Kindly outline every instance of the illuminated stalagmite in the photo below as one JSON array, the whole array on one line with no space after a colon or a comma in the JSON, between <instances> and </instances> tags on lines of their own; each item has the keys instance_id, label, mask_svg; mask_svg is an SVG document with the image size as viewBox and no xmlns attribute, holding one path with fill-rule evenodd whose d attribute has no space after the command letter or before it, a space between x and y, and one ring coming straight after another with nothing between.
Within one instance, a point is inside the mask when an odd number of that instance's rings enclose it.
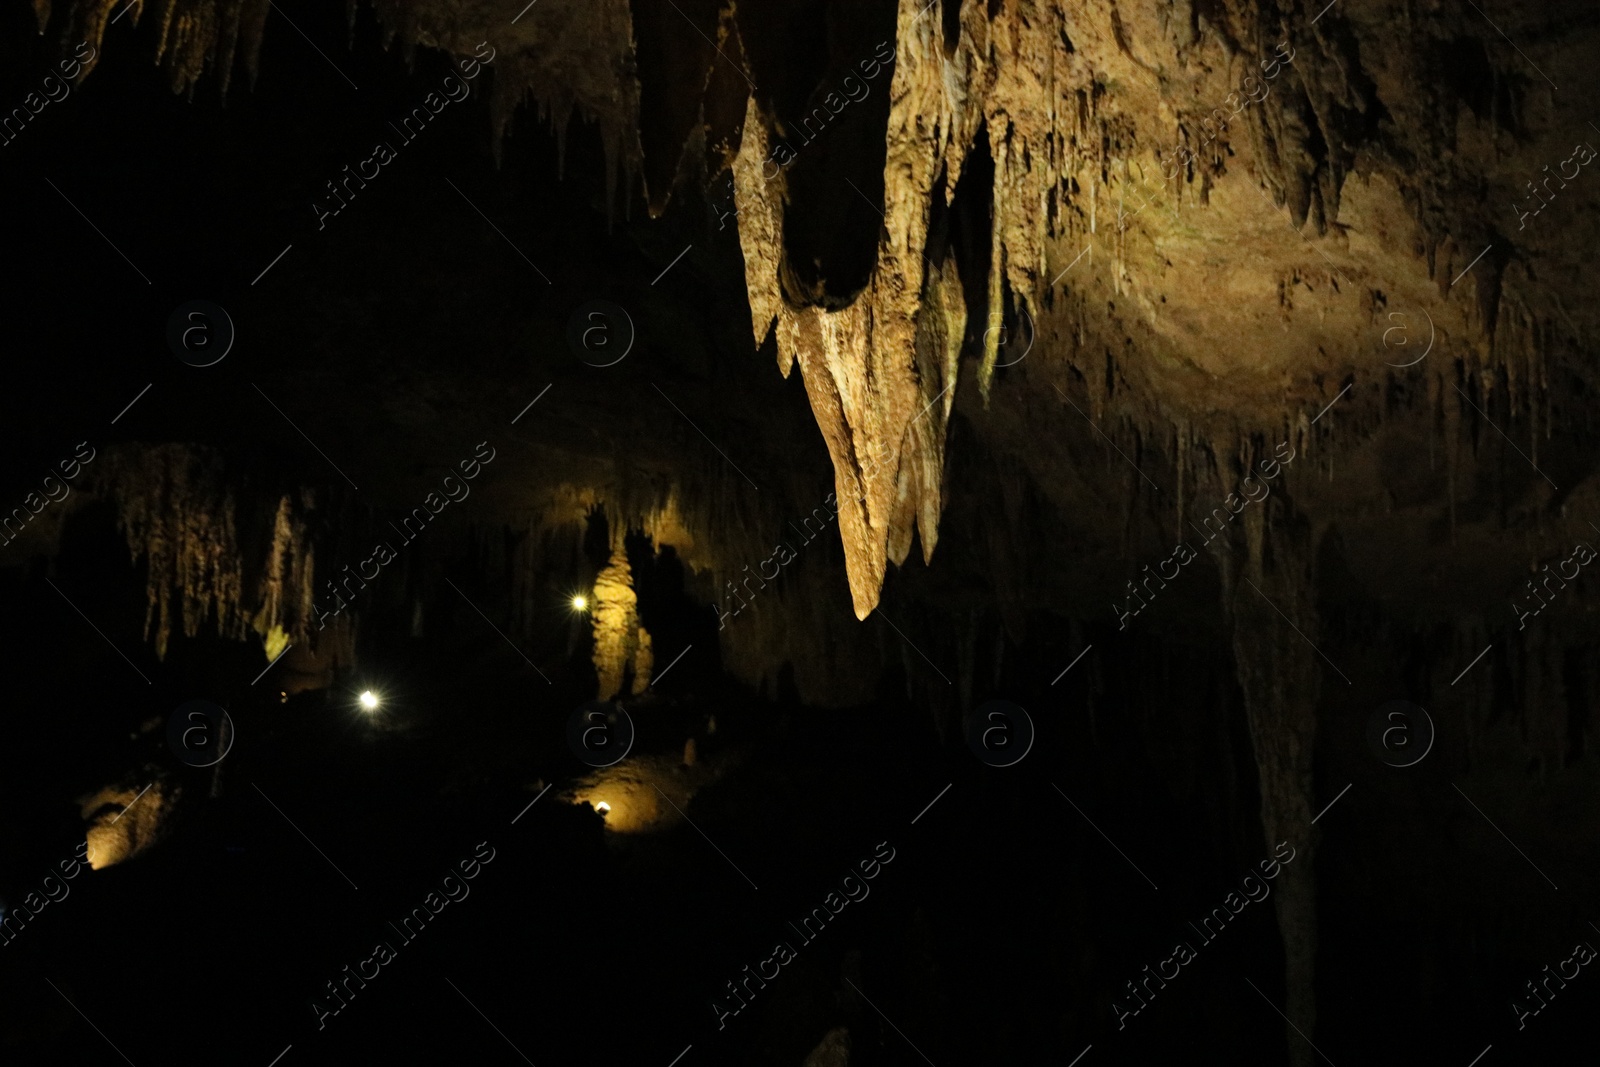
<instances>
[{"instance_id":1,"label":"illuminated stalagmite","mask_svg":"<svg viewBox=\"0 0 1600 1067\"><path fill-rule=\"evenodd\" d=\"M619 543L614 549L609 563L597 576L594 583L591 612L594 646L593 658L598 678L597 699L607 700L619 696L630 673L632 679L631 692L639 693L648 685L651 666L651 653L648 635L639 623L636 594L632 586L632 573L625 553Z\"/></svg>"}]
</instances>

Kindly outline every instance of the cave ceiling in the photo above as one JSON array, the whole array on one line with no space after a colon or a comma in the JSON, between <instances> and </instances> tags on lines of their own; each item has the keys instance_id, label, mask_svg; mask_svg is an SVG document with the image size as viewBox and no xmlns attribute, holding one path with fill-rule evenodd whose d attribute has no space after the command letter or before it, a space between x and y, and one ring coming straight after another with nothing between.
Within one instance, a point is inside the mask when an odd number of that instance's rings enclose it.
<instances>
[{"instance_id":1,"label":"cave ceiling","mask_svg":"<svg viewBox=\"0 0 1600 1067\"><path fill-rule=\"evenodd\" d=\"M561 177L584 185L615 223L637 226L696 206L737 240L704 264L721 319L749 314L741 358L799 378L830 463L850 599L858 619L876 608L888 573L915 553L932 568L952 486L954 422L963 422L999 473L992 505L1061 521L1086 555L1128 556L1129 537L1175 542L1281 445L1295 455L1287 520L1306 524L1312 553L1330 530L1391 538L1390 550L1351 555L1373 588L1425 587L1454 612L1440 576L1474 570L1473 532L1583 509L1594 497L1585 412L1564 400L1592 387L1583 345L1596 326L1588 290L1595 205L1592 47L1600 21L1586 4L1525 5L1488 14L1439 2L937 2L542 0L514 12L498 4L382 1L348 8L348 24L374 19L380 46L415 63L427 55L491 69L485 141L498 161L517 121L553 131ZM340 59L306 52L266 0L34 3L38 28L83 61L79 83L106 77L106 66L156 63L176 95L246 98L264 70ZM573 463L610 464L575 442L608 416L593 410L562 430ZM1498 507L1457 507L1485 479L1494 483ZM1509 579L1528 560L1497 560Z\"/></svg>"}]
</instances>

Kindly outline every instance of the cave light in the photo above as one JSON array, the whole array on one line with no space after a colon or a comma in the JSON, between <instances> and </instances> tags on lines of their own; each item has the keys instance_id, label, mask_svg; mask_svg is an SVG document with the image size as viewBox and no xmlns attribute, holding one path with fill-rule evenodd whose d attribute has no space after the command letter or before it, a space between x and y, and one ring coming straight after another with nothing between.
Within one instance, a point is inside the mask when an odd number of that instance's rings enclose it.
<instances>
[{"instance_id":1,"label":"cave light","mask_svg":"<svg viewBox=\"0 0 1600 1067\"><path fill-rule=\"evenodd\" d=\"M586 596L582 594L577 594L572 597L571 602L572 609L576 612L585 612L588 607L588 600Z\"/></svg>"},{"instance_id":2,"label":"cave light","mask_svg":"<svg viewBox=\"0 0 1600 1067\"><path fill-rule=\"evenodd\" d=\"M377 694L370 690L365 690L360 695L358 699L362 708L367 711L374 711L379 707L380 700Z\"/></svg>"},{"instance_id":3,"label":"cave light","mask_svg":"<svg viewBox=\"0 0 1600 1067\"><path fill-rule=\"evenodd\" d=\"M595 807L596 812L600 814L603 817L610 812L611 808L608 802L600 801Z\"/></svg>"}]
</instances>

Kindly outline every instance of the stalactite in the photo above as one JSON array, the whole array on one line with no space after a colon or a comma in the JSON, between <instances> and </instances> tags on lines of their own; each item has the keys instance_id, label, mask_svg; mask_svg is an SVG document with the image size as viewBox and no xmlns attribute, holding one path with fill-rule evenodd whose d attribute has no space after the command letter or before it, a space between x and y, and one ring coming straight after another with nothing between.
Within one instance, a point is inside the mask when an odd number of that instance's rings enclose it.
<instances>
[{"instance_id":1,"label":"stalactite","mask_svg":"<svg viewBox=\"0 0 1600 1067\"><path fill-rule=\"evenodd\" d=\"M174 626L180 622L185 636L194 637L207 617L214 619L217 631L225 637L243 637L242 598L242 561L235 529L233 495L224 482L222 460L215 454L172 443L143 449L124 449L107 456L105 472L118 505L118 526L125 536L133 561L145 560L147 572L147 610L144 637L153 642L158 658L164 658Z\"/></svg>"},{"instance_id":2,"label":"stalactite","mask_svg":"<svg viewBox=\"0 0 1600 1067\"><path fill-rule=\"evenodd\" d=\"M908 551L912 517L922 529L925 555L932 552L940 509L945 415L953 401L952 324L964 328L965 314L952 268L925 269L929 200L941 175L950 180L945 158L952 150L951 131L972 119L955 119L948 85L954 79L958 102L969 68L944 57L936 20L920 20L918 5L902 0L888 124L884 202L887 209L872 280L848 307L836 311L791 305L780 294L777 269L781 248L783 189L764 175L767 147L766 119L752 101L734 174L742 245L758 344L775 315L780 370L786 374L798 361L810 402L834 463L840 526L855 612L863 620L876 604L889 558ZM928 338L918 359L918 333ZM924 300L934 304L925 317Z\"/></svg>"},{"instance_id":3,"label":"stalactite","mask_svg":"<svg viewBox=\"0 0 1600 1067\"><path fill-rule=\"evenodd\" d=\"M491 116L494 155L499 159L502 139L516 111L529 101L536 102L540 116L554 130L564 159L567 126L574 114L597 125L605 160L605 200L608 212L614 211L620 187L624 205L631 205L635 176L643 166L639 131L639 93L632 15L627 0L543 0L518 27L462 20L454 9L435 10L416 0L374 0L380 19L391 25L404 25L408 40L463 56L471 55L485 36L496 50Z\"/></svg>"},{"instance_id":4,"label":"stalactite","mask_svg":"<svg viewBox=\"0 0 1600 1067\"><path fill-rule=\"evenodd\" d=\"M606 204L614 209L619 188L630 190L643 160L639 136L639 83L636 71L632 15L627 0L542 0L537 11L519 24L503 20L498 10L470 13L417 0L369 0L384 30L386 47L396 42L408 53L420 45L464 57L481 56L480 46L492 47L494 77L491 104L491 129L496 160L515 111L528 101L536 102L540 116L553 127L564 150L566 127L574 113L597 125L605 158ZM254 84L270 0L154 0L159 26L154 58L165 67L174 93L191 92L208 68L218 77L220 93L227 95L236 63L242 62ZM63 35L71 42L86 41L94 50L83 65L85 77L97 64L111 14L121 0L72 0L69 24ZM49 18L52 0L33 0L42 33ZM135 25L145 12L146 0L136 0L130 7ZM348 6L352 27L356 16L356 0Z\"/></svg>"},{"instance_id":5,"label":"stalactite","mask_svg":"<svg viewBox=\"0 0 1600 1067\"><path fill-rule=\"evenodd\" d=\"M902 444L895 510L889 526L888 557L899 566L909 552L913 523L920 534L924 563L931 562L938 538L938 525L943 502L944 447L948 418L954 404L958 361L968 318L954 261L946 257L927 281L929 293L919 309L915 350L918 376L923 382L944 383L940 393L908 424Z\"/></svg>"}]
</instances>

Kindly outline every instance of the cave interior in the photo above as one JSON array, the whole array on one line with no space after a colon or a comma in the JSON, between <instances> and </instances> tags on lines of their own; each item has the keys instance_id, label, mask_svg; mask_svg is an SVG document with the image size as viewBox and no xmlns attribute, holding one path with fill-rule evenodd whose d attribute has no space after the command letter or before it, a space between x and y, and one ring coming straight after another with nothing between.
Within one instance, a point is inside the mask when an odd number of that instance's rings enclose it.
<instances>
[{"instance_id":1,"label":"cave interior","mask_svg":"<svg viewBox=\"0 0 1600 1067\"><path fill-rule=\"evenodd\" d=\"M1574 0L612 0L347 0L12 0L0 14L0 189L8 270L0 550L10 678L0 782L0 1052L6 1063L784 1065L1460 1064L1590 1063L1600 983L1586 968L1600 942L1600 605L1596 374L1600 8Z\"/></svg>"}]
</instances>

